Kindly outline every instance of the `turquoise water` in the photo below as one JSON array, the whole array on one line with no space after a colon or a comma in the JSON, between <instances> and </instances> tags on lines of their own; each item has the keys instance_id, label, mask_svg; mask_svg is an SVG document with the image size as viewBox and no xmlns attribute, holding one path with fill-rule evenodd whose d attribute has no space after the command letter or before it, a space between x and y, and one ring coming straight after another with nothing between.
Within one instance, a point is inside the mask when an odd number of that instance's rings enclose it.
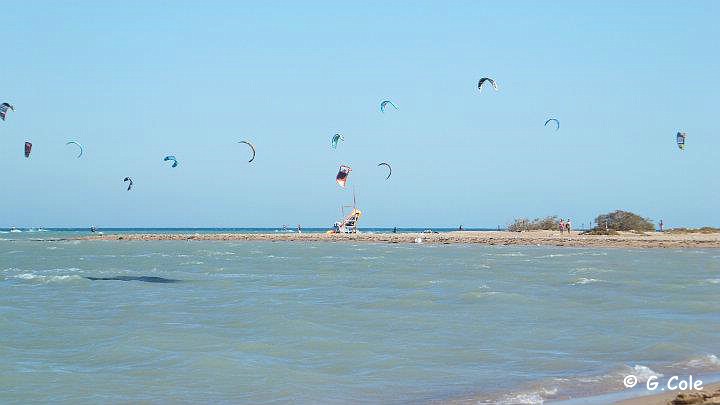
<instances>
[{"instance_id":1,"label":"turquoise water","mask_svg":"<svg viewBox=\"0 0 720 405\"><path fill-rule=\"evenodd\" d=\"M199 233L203 234L234 233L242 234L275 233L297 233L297 225L292 225L285 228L280 227L274 228L263 227L250 228L246 227L242 228L106 228L100 227L96 231L103 234L134 234L141 233L164 234L192 234ZM78 237L97 235L90 232L89 228L0 228L0 240L43 239L54 239ZM428 229L437 232L446 232L457 231L457 228L423 227L425 228L396 228L397 232L422 232ZM392 233L394 228L381 227L377 228L364 227L359 229L364 233ZM304 233L324 233L333 227L304 227L300 230ZM463 228L468 231L477 231L500 230L487 228Z\"/></svg>"},{"instance_id":2,"label":"turquoise water","mask_svg":"<svg viewBox=\"0 0 720 405\"><path fill-rule=\"evenodd\" d=\"M408 403L465 400L481 396L492 401L538 403L543 400L620 390L624 374L714 373L720 370L720 315L716 301L720 293L720 250L645 250L334 243L211 242L42 241L24 240L0 241L0 403L56 402L69 403ZM131 281L92 281L83 277L149 276L182 281L174 283Z\"/></svg>"}]
</instances>

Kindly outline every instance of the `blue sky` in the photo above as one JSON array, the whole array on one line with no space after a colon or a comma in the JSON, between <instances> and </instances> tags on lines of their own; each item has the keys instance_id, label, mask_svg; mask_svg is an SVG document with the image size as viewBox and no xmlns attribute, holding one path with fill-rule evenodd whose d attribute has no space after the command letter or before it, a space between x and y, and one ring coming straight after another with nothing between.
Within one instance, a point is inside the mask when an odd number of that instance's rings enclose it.
<instances>
[{"instance_id":1,"label":"blue sky","mask_svg":"<svg viewBox=\"0 0 720 405\"><path fill-rule=\"evenodd\" d=\"M5 175L0 210L0 226L275 226L285 223L327 227L338 218L340 204L352 202L352 191L338 188L333 179L341 162L354 167L348 184L355 187L365 226L437 226L496 227L520 216L562 215L580 224L613 209L626 209L673 226L720 225L720 141L718 124L720 53L720 3L709 1L685 2L642 1L634 2L387 2L177 2L173 1L67 2L5 2L0 20L4 38L0 58L0 100L14 104L17 110L0 124L0 168ZM485 75L496 79L501 90L477 92L476 81ZM688 131L688 148L680 153L673 141L677 130ZM249 165L243 139L252 139L258 150L256 161ZM86 146L82 160L65 143L72 138ZM382 115L377 106L387 97L400 108ZM346 139L336 151L328 146L333 133L342 132ZM177 155L181 166L171 170L161 159L168 154ZM21 148L27 139L35 144L31 159L24 159ZM542 125L551 116L562 123L558 133ZM393 176L386 182L381 160L393 164ZM125 192L123 177L134 177L135 190Z\"/></svg>"}]
</instances>

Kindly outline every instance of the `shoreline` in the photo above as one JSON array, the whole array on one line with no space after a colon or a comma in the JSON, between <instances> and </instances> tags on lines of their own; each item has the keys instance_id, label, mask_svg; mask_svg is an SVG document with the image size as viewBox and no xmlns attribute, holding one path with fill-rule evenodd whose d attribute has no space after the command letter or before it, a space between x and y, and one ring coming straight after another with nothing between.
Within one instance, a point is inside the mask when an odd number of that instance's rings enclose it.
<instances>
[{"instance_id":1,"label":"shoreline","mask_svg":"<svg viewBox=\"0 0 720 405\"><path fill-rule=\"evenodd\" d=\"M692 404L699 405L716 403L720 403L720 382L715 382L704 386L702 391L685 391L663 392L655 394L644 395L621 400L613 403L616 405L656 405L679 404ZM684 402L680 401L680 398L693 398L698 396L698 392L712 397L712 399L706 398L703 400L687 400Z\"/></svg>"},{"instance_id":2,"label":"shoreline","mask_svg":"<svg viewBox=\"0 0 720 405\"><path fill-rule=\"evenodd\" d=\"M701 234L697 233L675 234L652 232L641 234L626 232L615 235L581 235L577 232L561 234L555 231L530 231L520 232L498 231L453 231L440 233L368 233L346 234L304 233L272 234L266 233L139 233L92 235L66 239L69 240L162 241L174 240L203 241L260 241L283 242L348 242L395 243L456 244L474 244L490 246L537 246L570 247L623 248L720 248L720 233Z\"/></svg>"}]
</instances>

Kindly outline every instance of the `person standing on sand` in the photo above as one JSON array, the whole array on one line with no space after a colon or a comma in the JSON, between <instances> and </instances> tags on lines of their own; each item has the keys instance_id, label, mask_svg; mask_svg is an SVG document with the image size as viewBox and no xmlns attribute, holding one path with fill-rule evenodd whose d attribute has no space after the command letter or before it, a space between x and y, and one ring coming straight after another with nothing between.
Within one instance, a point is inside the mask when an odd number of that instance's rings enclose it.
<instances>
[{"instance_id":1,"label":"person standing on sand","mask_svg":"<svg viewBox=\"0 0 720 405\"><path fill-rule=\"evenodd\" d=\"M566 221L566 229L569 235L571 232L571 227L572 229L571 221L572 220L568 219Z\"/></svg>"},{"instance_id":2,"label":"person standing on sand","mask_svg":"<svg viewBox=\"0 0 720 405\"><path fill-rule=\"evenodd\" d=\"M663 232L664 224L662 219L660 219L659 224L659 228L660 232Z\"/></svg>"},{"instance_id":3,"label":"person standing on sand","mask_svg":"<svg viewBox=\"0 0 720 405\"><path fill-rule=\"evenodd\" d=\"M559 226L559 229L562 235L563 231L564 233L565 228L565 224L563 219L560 219L558 226Z\"/></svg>"},{"instance_id":4,"label":"person standing on sand","mask_svg":"<svg viewBox=\"0 0 720 405\"><path fill-rule=\"evenodd\" d=\"M300 224L298 224L297 228L297 232L300 233L302 233L302 229Z\"/></svg>"}]
</instances>

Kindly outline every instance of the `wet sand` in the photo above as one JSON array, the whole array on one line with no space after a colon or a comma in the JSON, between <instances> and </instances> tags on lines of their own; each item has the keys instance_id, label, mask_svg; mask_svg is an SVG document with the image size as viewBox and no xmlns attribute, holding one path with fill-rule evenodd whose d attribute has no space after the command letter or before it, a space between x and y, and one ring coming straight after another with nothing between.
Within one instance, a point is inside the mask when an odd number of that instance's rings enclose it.
<instances>
[{"instance_id":1,"label":"wet sand","mask_svg":"<svg viewBox=\"0 0 720 405\"><path fill-rule=\"evenodd\" d=\"M628 399L614 403L617 405L666 405L670 404L679 405L692 404L696 405L709 404L720 404L720 383L706 385L702 392L711 397L700 399L696 391L691 391L685 394L681 394L677 392L666 392L654 395L644 396Z\"/></svg>"},{"instance_id":2,"label":"wet sand","mask_svg":"<svg viewBox=\"0 0 720 405\"><path fill-rule=\"evenodd\" d=\"M398 243L458 244L546 246L620 248L720 248L720 233L703 234L697 233L675 234L652 232L642 234L627 232L616 235L580 235L577 231L570 234L548 231L511 232L505 231L458 231L431 234L421 233L369 233L347 234L298 233L266 234L219 233L174 234L147 233L94 235L78 238L84 240L127 240L132 241L171 240L262 241L295 241L304 242L317 241L340 242Z\"/></svg>"}]
</instances>

